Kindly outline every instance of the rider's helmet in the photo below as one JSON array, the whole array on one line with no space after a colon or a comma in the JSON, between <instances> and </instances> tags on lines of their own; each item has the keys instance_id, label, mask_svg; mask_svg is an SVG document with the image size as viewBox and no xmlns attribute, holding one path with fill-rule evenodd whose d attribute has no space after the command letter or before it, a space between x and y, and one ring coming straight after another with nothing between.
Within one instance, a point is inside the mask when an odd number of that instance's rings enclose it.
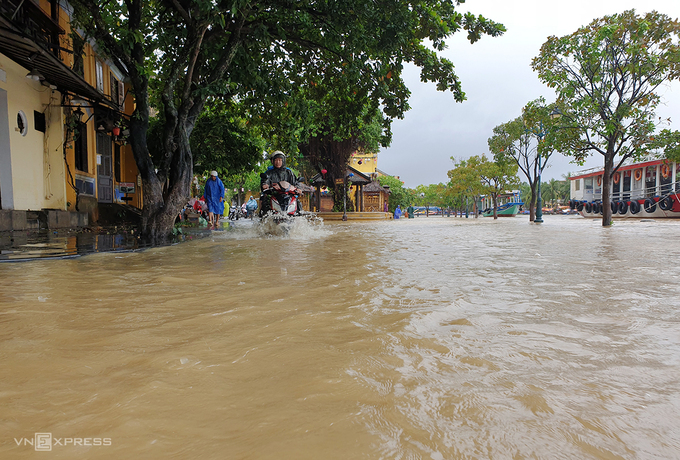
<instances>
[{"instance_id":1,"label":"rider's helmet","mask_svg":"<svg viewBox=\"0 0 680 460\"><path fill-rule=\"evenodd\" d=\"M285 167L286 159L286 155L281 151L277 150L272 153L270 157L270 160L272 163L273 164L275 158L280 157L283 159L283 163L282 167Z\"/></svg>"}]
</instances>

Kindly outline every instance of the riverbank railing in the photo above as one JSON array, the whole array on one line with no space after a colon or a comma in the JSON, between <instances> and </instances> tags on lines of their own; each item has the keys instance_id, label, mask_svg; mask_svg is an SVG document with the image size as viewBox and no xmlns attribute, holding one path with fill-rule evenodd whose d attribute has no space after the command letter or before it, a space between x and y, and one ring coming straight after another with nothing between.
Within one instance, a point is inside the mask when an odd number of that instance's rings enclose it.
<instances>
[{"instance_id":1,"label":"riverbank railing","mask_svg":"<svg viewBox=\"0 0 680 460\"><path fill-rule=\"evenodd\" d=\"M658 186L652 187L648 187L626 191L615 192L611 194L612 201L619 201L638 200L653 197L661 197L680 192L680 182L675 183L661 184ZM593 193L593 201L602 201L602 193Z\"/></svg>"}]
</instances>

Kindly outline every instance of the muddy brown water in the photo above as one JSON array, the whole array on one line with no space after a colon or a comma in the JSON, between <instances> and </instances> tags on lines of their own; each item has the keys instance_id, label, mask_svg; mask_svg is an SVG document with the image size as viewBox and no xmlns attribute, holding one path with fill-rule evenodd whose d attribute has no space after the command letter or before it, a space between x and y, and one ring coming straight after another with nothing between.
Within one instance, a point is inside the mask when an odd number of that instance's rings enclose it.
<instances>
[{"instance_id":1,"label":"muddy brown water","mask_svg":"<svg viewBox=\"0 0 680 460\"><path fill-rule=\"evenodd\" d=\"M680 221L625 221L604 230L596 220L546 215L544 225L530 225L524 217L497 220L430 217L396 221L300 225L285 235L267 236L247 221L203 239L138 252L93 254L81 258L0 264L0 458L284 459L680 459L680 238ZM35 452L47 436L51 452Z\"/></svg>"}]
</instances>

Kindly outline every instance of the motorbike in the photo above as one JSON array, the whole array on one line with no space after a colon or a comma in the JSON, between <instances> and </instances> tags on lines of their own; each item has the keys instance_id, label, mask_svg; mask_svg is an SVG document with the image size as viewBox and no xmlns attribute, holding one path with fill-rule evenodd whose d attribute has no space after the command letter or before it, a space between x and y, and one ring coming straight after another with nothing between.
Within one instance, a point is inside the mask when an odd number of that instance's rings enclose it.
<instances>
[{"instance_id":1,"label":"motorbike","mask_svg":"<svg viewBox=\"0 0 680 460\"><path fill-rule=\"evenodd\" d=\"M242 207L232 205L229 210L228 219L231 220L237 220L240 218L245 218L246 216L243 212L241 208Z\"/></svg>"},{"instance_id":2,"label":"motorbike","mask_svg":"<svg viewBox=\"0 0 680 460\"><path fill-rule=\"evenodd\" d=\"M275 223L279 223L287 221L294 217L302 215L299 203L298 194L298 190L291 190L293 187L286 181L279 181L277 189L273 186L263 191L261 197L260 218L272 217Z\"/></svg>"}]
</instances>

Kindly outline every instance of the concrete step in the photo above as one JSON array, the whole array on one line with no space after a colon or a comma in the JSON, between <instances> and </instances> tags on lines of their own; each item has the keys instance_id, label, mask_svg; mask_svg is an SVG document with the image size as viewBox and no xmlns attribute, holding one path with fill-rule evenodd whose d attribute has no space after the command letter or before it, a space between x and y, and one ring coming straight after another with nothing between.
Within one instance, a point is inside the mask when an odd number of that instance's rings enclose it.
<instances>
[{"instance_id":1,"label":"concrete step","mask_svg":"<svg viewBox=\"0 0 680 460\"><path fill-rule=\"evenodd\" d=\"M362 220L386 220L394 218L391 213L379 212L348 212L346 213L348 221L353 220L353 221ZM329 221L343 220L343 212L320 212L315 215Z\"/></svg>"},{"instance_id":2,"label":"concrete step","mask_svg":"<svg viewBox=\"0 0 680 460\"><path fill-rule=\"evenodd\" d=\"M47 228L46 221L44 213L37 211L32 211L28 210L30 211L26 211L26 230L38 230L42 228Z\"/></svg>"},{"instance_id":3,"label":"concrete step","mask_svg":"<svg viewBox=\"0 0 680 460\"><path fill-rule=\"evenodd\" d=\"M0 231L42 230L46 229L73 228L84 227L88 225L88 217L87 213L80 213L58 210L24 211L26 210L0 210Z\"/></svg>"}]
</instances>

